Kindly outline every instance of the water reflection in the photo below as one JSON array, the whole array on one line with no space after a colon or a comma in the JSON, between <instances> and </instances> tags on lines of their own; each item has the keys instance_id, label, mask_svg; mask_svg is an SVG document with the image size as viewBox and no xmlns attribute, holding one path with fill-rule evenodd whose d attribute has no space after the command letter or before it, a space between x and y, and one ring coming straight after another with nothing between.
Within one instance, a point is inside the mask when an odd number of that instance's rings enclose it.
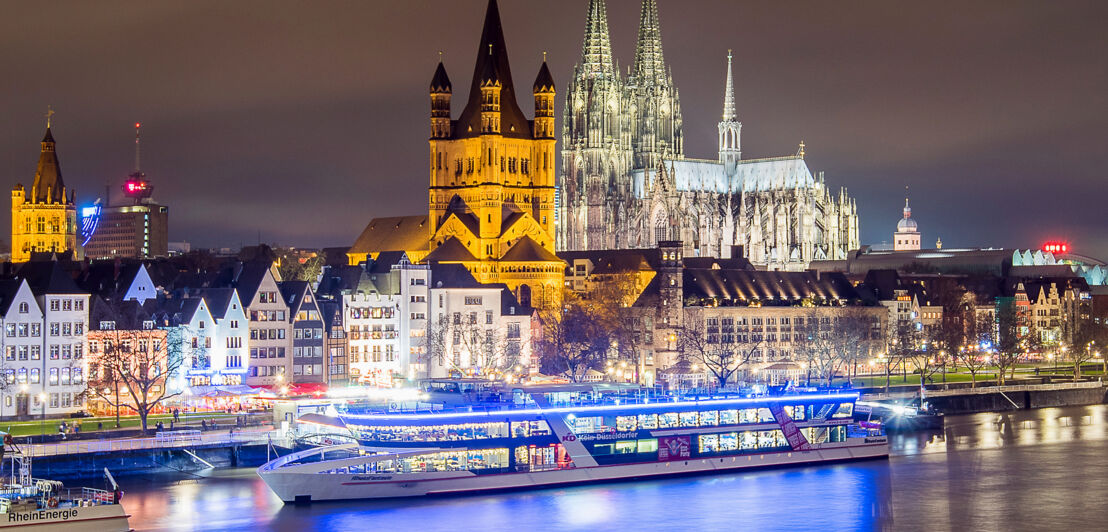
<instances>
[{"instance_id":1,"label":"water reflection","mask_svg":"<svg viewBox=\"0 0 1108 532\"><path fill-rule=\"evenodd\" d=\"M890 437L891 452L895 455L908 455L924 453L942 453L954 451L992 449L1016 445L1035 445L1079 441L1102 441L1108 438L1108 405L1094 405L1085 407L1050 408L999 413L989 413L961 416L948 416L943 430L925 431L908 434L897 434Z\"/></svg>"},{"instance_id":2,"label":"water reflection","mask_svg":"<svg viewBox=\"0 0 1108 532\"><path fill-rule=\"evenodd\" d=\"M1108 487L1100 477L1108 468L1108 456L1103 452L1108 424L1108 406L1095 406L950 417L943 431L893 436L893 458L885 460L706 477L696 477L467 497L314 504L306 507L284 506L249 469L222 471L202 479L187 475L125 479L125 506L133 515L132 525L139 530L275 530L282 531L333 530L575 530L682 529L813 530L1013 530L1054 529L1061 523L1076 523L1099 529L1099 501L1108 496Z\"/></svg>"}]
</instances>

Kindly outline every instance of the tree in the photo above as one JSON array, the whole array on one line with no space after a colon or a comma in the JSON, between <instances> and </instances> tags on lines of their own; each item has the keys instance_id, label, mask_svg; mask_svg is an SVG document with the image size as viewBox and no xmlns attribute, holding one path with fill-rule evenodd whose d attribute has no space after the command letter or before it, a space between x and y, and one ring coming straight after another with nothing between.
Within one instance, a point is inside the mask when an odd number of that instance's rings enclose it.
<instances>
[{"instance_id":1,"label":"tree","mask_svg":"<svg viewBox=\"0 0 1108 532\"><path fill-rule=\"evenodd\" d=\"M470 316L459 315L457 320L451 320L445 315L441 315L438 323L427 332L426 339L428 362L449 366L451 372L460 375L470 370L486 378L498 377L502 373L507 373L520 362L520 351L518 342L510 342L500 330L494 325L478 323L478 319Z\"/></svg>"},{"instance_id":2,"label":"tree","mask_svg":"<svg viewBox=\"0 0 1108 532\"><path fill-rule=\"evenodd\" d=\"M542 339L539 344L541 362L544 372L555 374L565 373L573 382L577 382L587 370L599 365L606 356L612 345L611 329L596 306L567 290L563 295L563 307L545 311L540 315L543 329Z\"/></svg>"},{"instance_id":3,"label":"tree","mask_svg":"<svg viewBox=\"0 0 1108 532\"><path fill-rule=\"evenodd\" d=\"M130 408L140 417L142 431L148 430L147 420L150 413L167 400L177 396L181 392L169 392L169 379L180 370L184 361L183 357L170 355L169 336L165 329L144 329L140 330L107 330L98 335L100 345L94 353L90 347L88 394L116 408L118 425L118 408Z\"/></svg>"},{"instance_id":4,"label":"tree","mask_svg":"<svg viewBox=\"0 0 1108 532\"><path fill-rule=\"evenodd\" d=\"M1013 302L1001 302L997 306L993 344L995 349L992 357L997 368L998 385L1005 385L1007 369L1013 368L1026 350L1027 342L1027 317Z\"/></svg>"},{"instance_id":5,"label":"tree","mask_svg":"<svg viewBox=\"0 0 1108 532\"><path fill-rule=\"evenodd\" d=\"M800 358L815 372L820 383L829 386L833 384L834 378L845 366L865 359L872 350L874 322L871 316L861 308L846 307L842 308L814 308L805 317L796 319L804 322L794 324L794 330L800 333L803 337L796 351Z\"/></svg>"},{"instance_id":6,"label":"tree","mask_svg":"<svg viewBox=\"0 0 1108 532\"><path fill-rule=\"evenodd\" d=\"M993 318L988 315L977 315L975 309L971 306L967 310L968 315L963 318L964 338L956 354L952 351L957 361L962 364L971 375L971 387L976 387L976 376L987 364L991 351L991 344L993 336Z\"/></svg>"},{"instance_id":7,"label":"tree","mask_svg":"<svg viewBox=\"0 0 1108 532\"><path fill-rule=\"evenodd\" d=\"M1080 380L1081 368L1084 363L1099 357L1102 351L1108 347L1108 327L1095 322L1087 316L1075 320L1072 337L1073 341L1072 346L1062 346L1074 367L1074 381Z\"/></svg>"},{"instance_id":8,"label":"tree","mask_svg":"<svg viewBox=\"0 0 1108 532\"><path fill-rule=\"evenodd\" d=\"M725 388L732 377L755 359L759 349L762 345L762 341L746 341L750 336L743 334L725 338L720 333L718 321L713 323L704 317L702 310L692 310L686 313L685 325L678 329L678 346L684 357L703 365L714 377L719 388ZM737 341L723 341L728 339Z\"/></svg>"}]
</instances>

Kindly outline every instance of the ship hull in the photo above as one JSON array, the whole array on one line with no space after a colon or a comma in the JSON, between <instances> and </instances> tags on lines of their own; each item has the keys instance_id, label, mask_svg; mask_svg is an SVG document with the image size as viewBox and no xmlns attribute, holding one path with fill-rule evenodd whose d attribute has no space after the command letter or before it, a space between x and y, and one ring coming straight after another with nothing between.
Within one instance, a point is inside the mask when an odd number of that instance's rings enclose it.
<instances>
[{"instance_id":1,"label":"ship hull","mask_svg":"<svg viewBox=\"0 0 1108 532\"><path fill-rule=\"evenodd\" d=\"M649 479L669 476L719 474L747 469L781 467L884 458L888 457L888 444L882 437L880 442L830 447L804 451L793 451L727 456L684 458L676 460L525 472L481 474L465 471L411 474L308 474L275 470L261 472L261 478L284 502L301 502L412 497L535 489L555 486Z\"/></svg>"},{"instance_id":2,"label":"ship hull","mask_svg":"<svg viewBox=\"0 0 1108 532\"><path fill-rule=\"evenodd\" d=\"M0 515L0 531L13 530L32 532L123 532L132 530L127 515L120 504L109 504L83 507L56 508L21 512L15 511Z\"/></svg>"}]
</instances>

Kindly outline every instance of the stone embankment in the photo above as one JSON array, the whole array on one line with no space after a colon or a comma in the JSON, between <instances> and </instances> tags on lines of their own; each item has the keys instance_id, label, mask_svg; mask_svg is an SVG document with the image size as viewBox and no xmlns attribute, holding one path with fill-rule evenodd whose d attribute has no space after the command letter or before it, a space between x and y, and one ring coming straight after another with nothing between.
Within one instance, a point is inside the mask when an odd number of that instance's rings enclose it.
<instances>
[{"instance_id":1,"label":"stone embankment","mask_svg":"<svg viewBox=\"0 0 1108 532\"><path fill-rule=\"evenodd\" d=\"M1050 407L1075 406L1108 403L1108 390L1101 381L1045 384L1024 384L1004 386L983 386L974 388L959 386L946 389L927 388L925 399L935 410L947 414L962 414ZM882 389L863 390L863 398L870 401L899 402L919 397L919 387L892 388L888 394Z\"/></svg>"}]
</instances>

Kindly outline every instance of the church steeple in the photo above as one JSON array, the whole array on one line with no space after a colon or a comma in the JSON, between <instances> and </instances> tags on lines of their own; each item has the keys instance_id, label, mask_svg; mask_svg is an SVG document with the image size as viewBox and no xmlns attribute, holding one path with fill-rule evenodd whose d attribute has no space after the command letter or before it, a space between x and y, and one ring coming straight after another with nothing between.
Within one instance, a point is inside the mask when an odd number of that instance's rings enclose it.
<instances>
[{"instance_id":1,"label":"church steeple","mask_svg":"<svg viewBox=\"0 0 1108 532\"><path fill-rule=\"evenodd\" d=\"M661 39L661 33L656 0L643 0L640 19L640 24L632 72L639 85L667 85L667 72L663 55Z\"/></svg>"},{"instance_id":2,"label":"church steeple","mask_svg":"<svg viewBox=\"0 0 1108 532\"><path fill-rule=\"evenodd\" d=\"M606 13L605 0L590 0L587 17L582 56L582 73L589 77L612 76L615 72Z\"/></svg>"},{"instance_id":3,"label":"church steeple","mask_svg":"<svg viewBox=\"0 0 1108 532\"><path fill-rule=\"evenodd\" d=\"M459 119L455 138L477 137L483 134L502 134L509 137L530 138L532 134L529 122L519 107L516 100L501 21L496 0L490 0L487 8L468 101Z\"/></svg>"},{"instance_id":4,"label":"church steeple","mask_svg":"<svg viewBox=\"0 0 1108 532\"><path fill-rule=\"evenodd\" d=\"M48 117L48 125L43 139L41 143L41 151L32 188L31 202L40 203L49 203L62 204L66 202L65 187L60 168L60 164L55 149L56 145L49 124Z\"/></svg>"},{"instance_id":5,"label":"church steeple","mask_svg":"<svg viewBox=\"0 0 1108 532\"><path fill-rule=\"evenodd\" d=\"M726 122L735 120L736 116L734 95L732 67L732 52L728 49L727 64L727 68L724 103L722 119Z\"/></svg>"},{"instance_id":6,"label":"church steeple","mask_svg":"<svg viewBox=\"0 0 1108 532\"><path fill-rule=\"evenodd\" d=\"M742 124L738 121L735 108L732 67L732 57L731 50L728 50L724 101L722 119L718 124L719 142L719 160L727 166L728 173L732 174L738 162L741 158L741 130Z\"/></svg>"}]
</instances>

